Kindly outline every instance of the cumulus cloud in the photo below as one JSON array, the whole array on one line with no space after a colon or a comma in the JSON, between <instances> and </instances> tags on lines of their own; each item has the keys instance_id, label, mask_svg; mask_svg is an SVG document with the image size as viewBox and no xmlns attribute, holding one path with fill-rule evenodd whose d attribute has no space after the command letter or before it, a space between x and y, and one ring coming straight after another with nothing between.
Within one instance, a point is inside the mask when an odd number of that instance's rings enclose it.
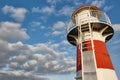
<instances>
[{"instance_id":1,"label":"cumulus cloud","mask_svg":"<svg viewBox=\"0 0 120 80\"><path fill-rule=\"evenodd\" d=\"M64 45L68 45L69 44L67 40L64 40L60 43Z\"/></svg>"},{"instance_id":2,"label":"cumulus cloud","mask_svg":"<svg viewBox=\"0 0 120 80\"><path fill-rule=\"evenodd\" d=\"M112 6L105 6L104 9L104 11L108 11L112 9L114 7Z\"/></svg>"},{"instance_id":3,"label":"cumulus cloud","mask_svg":"<svg viewBox=\"0 0 120 80\"><path fill-rule=\"evenodd\" d=\"M53 26L53 33L52 34L56 36L57 35L59 35L65 33L66 24L64 22L60 21L56 22Z\"/></svg>"},{"instance_id":4,"label":"cumulus cloud","mask_svg":"<svg viewBox=\"0 0 120 80\"><path fill-rule=\"evenodd\" d=\"M60 30L64 28L65 28L65 23L61 21L58 21L57 23L53 25L53 30Z\"/></svg>"},{"instance_id":5,"label":"cumulus cloud","mask_svg":"<svg viewBox=\"0 0 120 80\"><path fill-rule=\"evenodd\" d=\"M91 2L91 0L86 0L85 4L86 2L86 4Z\"/></svg>"},{"instance_id":6,"label":"cumulus cloud","mask_svg":"<svg viewBox=\"0 0 120 80\"><path fill-rule=\"evenodd\" d=\"M107 4L106 6L106 0L86 0L85 4L88 4L96 6L100 8L103 8L104 11L108 11L112 9L113 7L113 5L108 6Z\"/></svg>"},{"instance_id":7,"label":"cumulus cloud","mask_svg":"<svg viewBox=\"0 0 120 80\"><path fill-rule=\"evenodd\" d=\"M59 31L55 31L51 33L55 36L57 36L63 33Z\"/></svg>"},{"instance_id":8,"label":"cumulus cloud","mask_svg":"<svg viewBox=\"0 0 120 80\"><path fill-rule=\"evenodd\" d=\"M37 60L31 60L27 61L24 65L23 63L23 68L26 70L31 70L35 68L37 64Z\"/></svg>"},{"instance_id":9,"label":"cumulus cloud","mask_svg":"<svg viewBox=\"0 0 120 80\"><path fill-rule=\"evenodd\" d=\"M38 29L45 29L45 26L42 25L41 22L37 21L32 21L30 24L30 30L35 31Z\"/></svg>"},{"instance_id":10,"label":"cumulus cloud","mask_svg":"<svg viewBox=\"0 0 120 80\"><path fill-rule=\"evenodd\" d=\"M1 47L0 45L0 56L1 54L0 59L1 59L0 61L0 65L1 67L6 64L8 65L6 69L14 70L29 71L36 73L46 74L50 73L48 74L54 74L58 73L56 74L67 73L74 72L75 70L75 60L69 57L66 57L67 53L66 51L61 52L56 49L59 47L59 44L45 43L41 43L33 45L25 44L24 44L21 42L13 43L9 43L1 40L0 43Z\"/></svg>"},{"instance_id":11,"label":"cumulus cloud","mask_svg":"<svg viewBox=\"0 0 120 80\"><path fill-rule=\"evenodd\" d=\"M30 38L29 37L27 34L25 29L23 28L21 28L21 24L12 22L5 21L7 22L0 22L0 39L7 41L13 40L14 41L26 39ZM4 34L4 35L3 36L3 34Z\"/></svg>"},{"instance_id":12,"label":"cumulus cloud","mask_svg":"<svg viewBox=\"0 0 120 80\"><path fill-rule=\"evenodd\" d=\"M9 65L9 67L15 69L19 68L20 65L16 62L11 62Z\"/></svg>"},{"instance_id":13,"label":"cumulus cloud","mask_svg":"<svg viewBox=\"0 0 120 80\"><path fill-rule=\"evenodd\" d=\"M61 2L61 0L47 0L48 3L52 4L56 4L57 2Z\"/></svg>"},{"instance_id":14,"label":"cumulus cloud","mask_svg":"<svg viewBox=\"0 0 120 80\"><path fill-rule=\"evenodd\" d=\"M41 24L41 23L37 21L34 21L30 24L33 26L40 26Z\"/></svg>"},{"instance_id":15,"label":"cumulus cloud","mask_svg":"<svg viewBox=\"0 0 120 80\"><path fill-rule=\"evenodd\" d=\"M45 60L46 56L42 54L33 54L33 58L39 62L42 63L40 62L45 62ZM47 58L51 58L52 57L48 54L50 57Z\"/></svg>"},{"instance_id":16,"label":"cumulus cloud","mask_svg":"<svg viewBox=\"0 0 120 80\"><path fill-rule=\"evenodd\" d=\"M93 1L92 1L91 5L94 5L100 8L105 4L105 0L95 0ZM88 0L88 1L89 1L90 0Z\"/></svg>"},{"instance_id":17,"label":"cumulus cloud","mask_svg":"<svg viewBox=\"0 0 120 80\"><path fill-rule=\"evenodd\" d=\"M74 69L70 67L74 67L75 65L75 61L73 59L65 57L66 52L59 52L55 50L54 51L54 46L58 46L57 44L53 44L52 46L52 44L48 45L44 44L37 44L35 45L31 47L30 46L31 53L28 53L30 54L25 56L28 56L27 61L24 62L26 63L21 64L21 71L22 69L25 70L34 71L36 73L49 74L47 73L51 74L60 73L66 73L73 72L75 71L75 67ZM19 61L15 60L20 64L19 60L17 60ZM15 61L13 60L9 62ZM69 69L69 70L66 69L70 68ZM69 62L70 60L70 64ZM33 53L35 54L32 54Z\"/></svg>"},{"instance_id":18,"label":"cumulus cloud","mask_svg":"<svg viewBox=\"0 0 120 80\"><path fill-rule=\"evenodd\" d=\"M0 66L2 66L8 63L10 61L15 63L11 63L10 65L17 65L17 63L21 63L25 61L26 60L26 56L20 55L20 53L24 53L24 54L28 52L28 48L25 48L24 44L23 46L21 42L15 43L9 43L5 41L1 40L0 41L0 56L1 54L0 59L1 59L0 62ZM17 55L19 56L16 56Z\"/></svg>"},{"instance_id":19,"label":"cumulus cloud","mask_svg":"<svg viewBox=\"0 0 120 80\"><path fill-rule=\"evenodd\" d=\"M66 58L62 56L60 57L62 58L58 57L56 57L61 59L51 59L53 60L49 59L50 60L44 63L46 64L39 65L36 70L36 72L38 72L42 71L42 73L55 74L59 74L64 73L62 74L67 73L75 72L75 61L74 60L70 58Z\"/></svg>"},{"instance_id":20,"label":"cumulus cloud","mask_svg":"<svg viewBox=\"0 0 120 80\"><path fill-rule=\"evenodd\" d=\"M114 24L113 27L114 30L116 31L120 31L120 24Z\"/></svg>"},{"instance_id":21,"label":"cumulus cloud","mask_svg":"<svg viewBox=\"0 0 120 80\"><path fill-rule=\"evenodd\" d=\"M2 10L4 14L10 14L11 17L18 21L23 21L25 17L25 15L27 12L28 11L24 8L14 8L16 7L6 5L6 6L3 7Z\"/></svg>"},{"instance_id":22,"label":"cumulus cloud","mask_svg":"<svg viewBox=\"0 0 120 80\"><path fill-rule=\"evenodd\" d=\"M0 66L2 66L6 63L6 59L8 59L11 52L10 51L10 47L9 47L7 42L0 40Z\"/></svg>"},{"instance_id":23,"label":"cumulus cloud","mask_svg":"<svg viewBox=\"0 0 120 80\"><path fill-rule=\"evenodd\" d=\"M53 6L48 7L50 6L48 6L46 6L41 8L39 7L33 7L32 10L33 13L43 13L50 14L55 12L55 7Z\"/></svg>"},{"instance_id":24,"label":"cumulus cloud","mask_svg":"<svg viewBox=\"0 0 120 80\"><path fill-rule=\"evenodd\" d=\"M37 75L33 74L28 72L28 73L17 71L19 72L7 71L2 71L1 69L0 74L0 80L15 80L13 79L18 80L49 80L51 79L47 78Z\"/></svg>"},{"instance_id":25,"label":"cumulus cloud","mask_svg":"<svg viewBox=\"0 0 120 80\"><path fill-rule=\"evenodd\" d=\"M27 60L27 56L25 55L17 55L19 56L14 56L11 58L9 59L13 62L17 62L22 63L26 61Z\"/></svg>"},{"instance_id":26,"label":"cumulus cloud","mask_svg":"<svg viewBox=\"0 0 120 80\"><path fill-rule=\"evenodd\" d=\"M73 13L74 9L73 7L67 6L63 6L65 7L61 7L63 8L59 10L57 15L60 15L69 16Z\"/></svg>"},{"instance_id":27,"label":"cumulus cloud","mask_svg":"<svg viewBox=\"0 0 120 80\"><path fill-rule=\"evenodd\" d=\"M3 67L5 70L13 70L10 72L8 71L4 72L0 72L0 76L2 76L0 79L4 79L8 80L3 76L4 73L7 77L8 75L8 79L15 78L19 80L18 77L22 79L30 80L34 78L35 77L31 78L31 79L26 76L26 74L19 72L18 74L17 71L25 71L23 72L29 71L38 74L57 74L75 72L75 60L69 57L67 57L65 56L69 53L65 51L61 51L58 49L60 46L60 44L66 44L66 42L64 41L58 44L59 43L40 43L32 45L28 44L23 44L20 40L28 39L29 37L26 32L26 29L22 28L21 25L22 24L11 22L5 21L7 22L0 22L0 59L0 66L2 71ZM59 35L65 33L65 23L61 21L58 21L58 22L54 24L52 29L54 35ZM37 7L32 9L33 12L43 13L47 13L50 14L55 12L55 8L54 6L50 6L50 7L47 6L42 8ZM10 6L6 6L2 8L3 12L6 14L10 13L11 17L15 18L16 20L18 17L14 16L18 14L18 13L15 13L14 10L18 10L19 13L19 11L21 9ZM32 24L35 26L39 26L42 24L39 22L34 21L30 24ZM17 41L19 42L10 43L10 41ZM38 80L36 78L36 76L34 80ZM23 20L24 16L21 20ZM57 31L58 33L55 32ZM39 80L41 79L40 77ZM29 76L31 76L30 74ZM9 9L11 10L8 10ZM3 34L5 35L2 35ZM12 78L9 78L10 77Z\"/></svg>"},{"instance_id":28,"label":"cumulus cloud","mask_svg":"<svg viewBox=\"0 0 120 80\"><path fill-rule=\"evenodd\" d=\"M80 0L73 0L73 2L75 6L79 6L83 4Z\"/></svg>"}]
</instances>

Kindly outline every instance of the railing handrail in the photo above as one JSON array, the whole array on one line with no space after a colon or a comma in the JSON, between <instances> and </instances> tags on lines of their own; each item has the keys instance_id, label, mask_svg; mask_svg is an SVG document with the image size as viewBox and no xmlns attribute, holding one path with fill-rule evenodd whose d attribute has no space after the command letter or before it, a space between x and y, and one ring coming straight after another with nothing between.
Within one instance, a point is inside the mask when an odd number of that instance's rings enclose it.
<instances>
[{"instance_id":1,"label":"railing handrail","mask_svg":"<svg viewBox=\"0 0 120 80\"><path fill-rule=\"evenodd\" d=\"M83 22L81 21L81 23L78 23L80 24L84 24L90 22L98 22L107 24L111 25L110 19L109 18L106 13L98 10L90 10L89 9L90 13L86 12L79 14L79 16L85 15L86 14L90 14L91 16L91 14L92 11L96 13L97 13L96 16L97 17L93 16L97 19L98 19L98 21L94 21L95 19L90 16L87 18L88 19L83 19L82 18L80 19L84 21L86 22L82 23ZM79 25L74 23L72 20L70 20L67 27L67 33L73 29L74 28L78 26L76 25ZM98 17L98 15L99 15L99 16Z\"/></svg>"}]
</instances>

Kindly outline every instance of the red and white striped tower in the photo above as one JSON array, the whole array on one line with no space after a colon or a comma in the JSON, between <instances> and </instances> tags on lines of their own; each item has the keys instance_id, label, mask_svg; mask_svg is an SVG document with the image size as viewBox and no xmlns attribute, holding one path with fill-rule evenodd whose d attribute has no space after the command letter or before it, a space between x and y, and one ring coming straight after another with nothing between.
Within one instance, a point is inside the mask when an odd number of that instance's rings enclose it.
<instances>
[{"instance_id":1,"label":"red and white striped tower","mask_svg":"<svg viewBox=\"0 0 120 80\"><path fill-rule=\"evenodd\" d=\"M95 6L83 6L74 11L72 15L72 21L69 22L67 30L67 40L73 45L77 46L77 71L76 80L118 80L113 66L108 52L105 43L111 39L114 33L114 31L111 25L111 23L108 16L98 8Z\"/></svg>"}]
</instances>

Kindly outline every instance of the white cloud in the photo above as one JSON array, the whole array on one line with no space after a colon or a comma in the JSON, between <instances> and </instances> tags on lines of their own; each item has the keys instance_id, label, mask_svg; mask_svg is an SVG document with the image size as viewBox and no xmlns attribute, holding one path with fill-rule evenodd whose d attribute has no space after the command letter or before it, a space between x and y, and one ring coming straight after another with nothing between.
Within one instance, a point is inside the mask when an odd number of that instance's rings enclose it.
<instances>
[{"instance_id":1,"label":"white cloud","mask_svg":"<svg viewBox=\"0 0 120 80\"><path fill-rule=\"evenodd\" d=\"M64 22L60 21L56 22L53 26L53 33L52 34L56 36L61 34L65 33L66 24Z\"/></svg>"},{"instance_id":2,"label":"white cloud","mask_svg":"<svg viewBox=\"0 0 120 80\"><path fill-rule=\"evenodd\" d=\"M41 11L44 13L49 13L49 14L54 12L55 10L54 6L49 7L47 6L45 7L43 7Z\"/></svg>"},{"instance_id":3,"label":"white cloud","mask_svg":"<svg viewBox=\"0 0 120 80\"><path fill-rule=\"evenodd\" d=\"M41 24L41 23L37 21L35 21L31 22L31 25L34 26L40 26Z\"/></svg>"},{"instance_id":4,"label":"white cloud","mask_svg":"<svg viewBox=\"0 0 120 80\"><path fill-rule=\"evenodd\" d=\"M114 30L116 31L120 31L120 24L114 24L113 27Z\"/></svg>"},{"instance_id":5,"label":"white cloud","mask_svg":"<svg viewBox=\"0 0 120 80\"><path fill-rule=\"evenodd\" d=\"M39 62L44 62L46 57L45 55L41 54L33 54L33 58L37 60Z\"/></svg>"},{"instance_id":6,"label":"white cloud","mask_svg":"<svg viewBox=\"0 0 120 80\"><path fill-rule=\"evenodd\" d=\"M28 11L24 8L14 8L16 7L6 5L6 6L3 7L2 10L4 13L5 14L10 14L11 17L18 21L23 21L25 17L25 15L27 12Z\"/></svg>"},{"instance_id":7,"label":"white cloud","mask_svg":"<svg viewBox=\"0 0 120 80\"><path fill-rule=\"evenodd\" d=\"M59 46L59 44L55 43L57 44L48 43L50 44L46 43L40 43L35 45L23 44L22 42L12 43L8 43L4 41L0 41L0 56L1 54L0 59L1 59L0 62L0 66L6 65L7 63L8 67L7 66L6 71L7 69L9 70L10 69L15 70L30 71L35 73L54 74L64 73L68 73L71 71L66 69L70 68L68 69L70 69L75 66L75 60L74 60L71 58L64 56L67 55L67 52L65 51L62 52L58 50ZM71 72L74 72L75 71L75 67L73 71L72 69ZM63 70L65 71L62 71Z\"/></svg>"},{"instance_id":8,"label":"white cloud","mask_svg":"<svg viewBox=\"0 0 120 80\"><path fill-rule=\"evenodd\" d=\"M57 12L59 13L56 15L62 15L69 16L73 13L74 9L73 7L67 6L63 6L65 7L61 7L63 8Z\"/></svg>"},{"instance_id":9,"label":"white cloud","mask_svg":"<svg viewBox=\"0 0 120 80\"><path fill-rule=\"evenodd\" d=\"M104 9L104 11L108 11L112 9L114 7L112 6L105 6Z\"/></svg>"},{"instance_id":10,"label":"white cloud","mask_svg":"<svg viewBox=\"0 0 120 80\"><path fill-rule=\"evenodd\" d=\"M92 1L91 5L94 5L100 8L105 4L105 0L95 0L93 1Z\"/></svg>"},{"instance_id":11,"label":"white cloud","mask_svg":"<svg viewBox=\"0 0 120 80\"><path fill-rule=\"evenodd\" d=\"M56 4L57 2L61 2L61 0L47 0L48 3L52 4Z\"/></svg>"},{"instance_id":12,"label":"white cloud","mask_svg":"<svg viewBox=\"0 0 120 80\"><path fill-rule=\"evenodd\" d=\"M54 31L52 34L55 36L57 36L63 33L60 31Z\"/></svg>"},{"instance_id":13,"label":"white cloud","mask_svg":"<svg viewBox=\"0 0 120 80\"><path fill-rule=\"evenodd\" d=\"M26 55L19 55L17 56L13 56L10 60L13 62L19 62L20 63L26 61L27 59Z\"/></svg>"},{"instance_id":14,"label":"white cloud","mask_svg":"<svg viewBox=\"0 0 120 80\"><path fill-rule=\"evenodd\" d=\"M5 21L7 22L0 22L0 39L8 41L11 40L15 41L18 40L28 39L29 37L27 34L25 29L20 27L22 26L18 23L11 22ZM4 34L4 35L3 36L3 34Z\"/></svg>"},{"instance_id":15,"label":"white cloud","mask_svg":"<svg viewBox=\"0 0 120 80\"><path fill-rule=\"evenodd\" d=\"M29 70L34 69L35 66L36 68L37 62L38 64L37 60L31 60L27 61L27 62L23 64L23 68L26 70Z\"/></svg>"},{"instance_id":16,"label":"white cloud","mask_svg":"<svg viewBox=\"0 0 120 80\"><path fill-rule=\"evenodd\" d=\"M32 12L37 13L41 13L50 14L55 12L55 7L53 6L48 7L50 6L48 6L46 6L41 8L39 7L34 7L32 8Z\"/></svg>"},{"instance_id":17,"label":"white cloud","mask_svg":"<svg viewBox=\"0 0 120 80\"><path fill-rule=\"evenodd\" d=\"M2 71L1 69L0 74L0 80L51 80L48 78L46 78L42 76L36 75L32 73L28 72L29 73L23 72L17 71L19 72L15 71Z\"/></svg>"},{"instance_id":18,"label":"white cloud","mask_svg":"<svg viewBox=\"0 0 120 80\"><path fill-rule=\"evenodd\" d=\"M30 24L30 30L32 31L36 31L38 29L45 29L45 26L42 25L41 22L37 21L32 21Z\"/></svg>"},{"instance_id":19,"label":"white cloud","mask_svg":"<svg viewBox=\"0 0 120 80\"><path fill-rule=\"evenodd\" d=\"M81 6L83 3L79 0L72 0L75 6Z\"/></svg>"},{"instance_id":20,"label":"white cloud","mask_svg":"<svg viewBox=\"0 0 120 80\"><path fill-rule=\"evenodd\" d=\"M40 26L40 29L45 29L45 26Z\"/></svg>"},{"instance_id":21,"label":"white cloud","mask_svg":"<svg viewBox=\"0 0 120 80\"><path fill-rule=\"evenodd\" d=\"M60 21L59 21L53 25L53 30L60 30L65 28L66 26L66 24L64 22Z\"/></svg>"},{"instance_id":22,"label":"white cloud","mask_svg":"<svg viewBox=\"0 0 120 80\"><path fill-rule=\"evenodd\" d=\"M61 44L51 44L51 46L50 47L54 49L58 48L60 45Z\"/></svg>"},{"instance_id":23,"label":"white cloud","mask_svg":"<svg viewBox=\"0 0 120 80\"><path fill-rule=\"evenodd\" d=\"M19 40L28 39L29 37L27 34L25 29L23 28L20 27L22 26L18 23L10 22L1 22L0 25L0 33L5 35L0 35L0 56L1 54L0 59L3 59L1 60L0 61L0 67L4 66L5 65L7 66L6 69L16 71L29 71L37 74L38 73L43 74L41 73L48 74L57 74L73 72L75 71L75 60L70 58L66 57L67 53L66 51L59 51L58 46L59 48L62 43L61 43L57 44L58 43L52 44L54 43L47 44L49 43L41 43L32 45L26 44L24 44L21 42L20 41L15 43L9 43L9 41L13 40L17 41ZM65 28L65 23L61 21L58 21L57 23L53 25L53 29L51 30L55 31L53 33L57 31L58 32L61 34L65 33L66 27ZM33 10L33 12L43 13L47 13L49 14L54 13L55 9L54 6L46 7L48 6L41 8L39 8L39 7ZM13 13L9 11L7 11L8 7L9 7L12 9L14 9L14 7L7 6L7 9L6 7L2 9L6 10L5 14L11 13L11 16ZM32 22L33 25L39 26L42 24L39 22L33 21L35 22ZM16 75L20 75L22 74L16 73L15 72L15 77ZM70 61L74 64L72 64L67 61ZM9 77L14 78L14 76L11 76ZM63 42L64 45L66 43L64 42ZM6 73L5 73L6 75L8 74ZM23 77L21 76L20 76L18 77ZM12 74L14 74L13 72ZM18 34L15 34L16 33ZM6 41L3 41L4 40ZM16 78L17 80L17 77Z\"/></svg>"},{"instance_id":24,"label":"white cloud","mask_svg":"<svg viewBox=\"0 0 120 80\"><path fill-rule=\"evenodd\" d=\"M45 16L40 16L40 18L43 22L47 22L48 16L44 15Z\"/></svg>"},{"instance_id":25,"label":"white cloud","mask_svg":"<svg viewBox=\"0 0 120 80\"><path fill-rule=\"evenodd\" d=\"M9 65L10 68L15 68L13 69L19 68L20 65L16 62L11 62Z\"/></svg>"},{"instance_id":26,"label":"white cloud","mask_svg":"<svg viewBox=\"0 0 120 80\"><path fill-rule=\"evenodd\" d=\"M64 73L75 72L75 61L72 59L72 60L69 58L62 57L64 58L61 57L60 59L56 59L50 60L46 62L44 62L46 63L41 65L35 70L38 72L43 71L43 73L54 74L59 74L63 73L64 75ZM74 69L72 68L73 66L74 68ZM70 61L71 61L71 62L70 63ZM73 62L73 63L72 64L72 62ZM68 70L68 68L69 68L69 69ZM70 69L71 69L71 70L70 71Z\"/></svg>"},{"instance_id":27,"label":"white cloud","mask_svg":"<svg viewBox=\"0 0 120 80\"><path fill-rule=\"evenodd\" d=\"M86 4L92 1L90 0L86 0L85 4L86 2Z\"/></svg>"},{"instance_id":28,"label":"white cloud","mask_svg":"<svg viewBox=\"0 0 120 80\"><path fill-rule=\"evenodd\" d=\"M32 10L32 12L39 13L41 12L40 8L38 7L33 7Z\"/></svg>"},{"instance_id":29,"label":"white cloud","mask_svg":"<svg viewBox=\"0 0 120 80\"><path fill-rule=\"evenodd\" d=\"M67 71L66 69L71 67L75 66L75 61L73 59L65 57L66 52L58 52L53 49L54 48L53 46L58 46L57 44L53 44L54 45L52 46L51 47L52 44L50 44L50 47L49 44L47 47L45 43L44 45L42 43L42 46L45 46L42 48L42 53L46 52L46 54L35 54L33 55L33 59L37 60L37 64L36 65L38 66L34 67L35 72L41 73L40 72L45 74L50 73L48 74L62 73L66 73L70 72L70 71ZM61 72L61 70L66 70L66 71L65 72ZM71 71L71 72L74 72L75 71L75 67L74 70ZM39 43L39 48L41 46ZM29 66L27 63L27 68ZM38 52L38 51L36 48L37 52ZM71 63L69 63L70 60ZM74 65L73 63L74 61ZM41 53L41 50L40 51Z\"/></svg>"},{"instance_id":30,"label":"white cloud","mask_svg":"<svg viewBox=\"0 0 120 80\"><path fill-rule=\"evenodd\" d=\"M16 54L16 51L14 54L14 50L13 47L11 47L9 43L5 41L1 40L0 41L0 66L1 66L5 65L8 61L10 57L11 56Z\"/></svg>"},{"instance_id":31,"label":"white cloud","mask_svg":"<svg viewBox=\"0 0 120 80\"><path fill-rule=\"evenodd\" d=\"M64 45L68 45L69 44L67 40L64 40L60 43Z\"/></svg>"}]
</instances>

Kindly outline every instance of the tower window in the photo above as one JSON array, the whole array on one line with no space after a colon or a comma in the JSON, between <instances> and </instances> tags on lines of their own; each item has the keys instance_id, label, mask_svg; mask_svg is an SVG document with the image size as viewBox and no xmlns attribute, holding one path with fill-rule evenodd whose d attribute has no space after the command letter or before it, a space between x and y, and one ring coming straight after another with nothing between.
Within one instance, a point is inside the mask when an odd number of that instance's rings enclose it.
<instances>
[{"instance_id":1,"label":"tower window","mask_svg":"<svg viewBox=\"0 0 120 80\"><path fill-rule=\"evenodd\" d=\"M91 16L96 17L97 17L97 12L95 11L91 11L90 14Z\"/></svg>"}]
</instances>

